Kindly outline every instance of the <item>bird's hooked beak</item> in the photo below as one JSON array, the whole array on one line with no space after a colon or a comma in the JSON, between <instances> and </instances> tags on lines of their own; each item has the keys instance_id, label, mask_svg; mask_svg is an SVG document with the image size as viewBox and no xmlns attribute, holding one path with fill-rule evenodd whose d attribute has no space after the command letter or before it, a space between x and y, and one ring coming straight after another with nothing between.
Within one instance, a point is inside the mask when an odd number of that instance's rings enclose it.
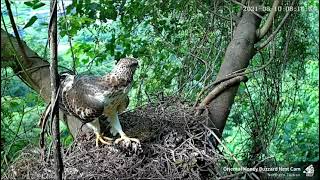
<instances>
[{"instance_id":1,"label":"bird's hooked beak","mask_svg":"<svg viewBox=\"0 0 320 180\"><path fill-rule=\"evenodd\" d=\"M135 62L131 65L137 68L139 68L139 63L137 62Z\"/></svg>"}]
</instances>

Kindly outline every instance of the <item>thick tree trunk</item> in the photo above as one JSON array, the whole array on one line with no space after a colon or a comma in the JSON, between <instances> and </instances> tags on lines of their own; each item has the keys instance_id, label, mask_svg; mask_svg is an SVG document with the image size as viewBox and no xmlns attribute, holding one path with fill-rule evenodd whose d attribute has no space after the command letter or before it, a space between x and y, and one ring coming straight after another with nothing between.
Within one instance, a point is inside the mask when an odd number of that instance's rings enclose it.
<instances>
[{"instance_id":1,"label":"thick tree trunk","mask_svg":"<svg viewBox=\"0 0 320 180\"><path fill-rule=\"evenodd\" d=\"M220 68L216 81L218 81L224 78L229 74L235 71L245 68L249 65L249 62L255 54L255 50L254 45L257 39L256 35L256 31L260 24L261 20L258 16L251 12L247 11L243 13L243 15L234 32L233 38L227 48L225 55L224 60ZM221 137L224 128L229 114L235 97L238 90L239 84L238 84L231 87L223 92L214 99L209 105L209 116L211 121L208 123L209 127L215 129L215 133L220 137ZM251 3L255 10L259 7L258 3Z\"/></svg>"},{"instance_id":2,"label":"thick tree trunk","mask_svg":"<svg viewBox=\"0 0 320 180\"><path fill-rule=\"evenodd\" d=\"M36 91L47 103L50 102L51 92L49 62L45 61L35 52L28 47L25 42L22 42L25 51L28 58L26 60L22 58L22 54L18 45L16 38L6 32L5 30L1 29L1 68L7 67L11 67L16 75L18 75L25 83L30 85L32 89ZM70 133L75 137L78 131L82 124L80 121L72 116L66 115L68 116L63 117L64 112L60 111L60 120L64 120L69 129ZM88 131L88 127L83 126L82 131ZM27 78L28 75L31 78Z\"/></svg>"}]
</instances>

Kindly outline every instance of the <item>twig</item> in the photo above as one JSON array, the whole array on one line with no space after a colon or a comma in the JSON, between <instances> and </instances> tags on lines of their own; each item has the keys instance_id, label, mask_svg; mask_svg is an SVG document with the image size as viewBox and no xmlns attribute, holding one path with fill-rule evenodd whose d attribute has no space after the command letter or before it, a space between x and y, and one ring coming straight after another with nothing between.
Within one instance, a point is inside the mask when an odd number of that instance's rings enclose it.
<instances>
[{"instance_id":1,"label":"twig","mask_svg":"<svg viewBox=\"0 0 320 180\"><path fill-rule=\"evenodd\" d=\"M256 122L259 122L258 115L258 114L255 108L252 98L251 94L248 87L246 83L244 83L245 87L246 88L250 103L254 116L254 117L256 120Z\"/></svg>"},{"instance_id":2,"label":"twig","mask_svg":"<svg viewBox=\"0 0 320 180\"><path fill-rule=\"evenodd\" d=\"M11 140L11 144L10 144L8 149L5 152L3 158L4 156L4 158L1 163L2 168L3 167L3 163L6 162L7 158L6 158L12 147L15 142L16 138L17 139L22 123L25 113L25 106L23 106L22 115L19 122L16 132L14 133L15 135L13 139Z\"/></svg>"},{"instance_id":3,"label":"twig","mask_svg":"<svg viewBox=\"0 0 320 180\"><path fill-rule=\"evenodd\" d=\"M239 19L242 15L243 11L243 6L241 6L239 12L238 11L237 16ZM246 2L246 0L241 0L241 4L245 4Z\"/></svg>"},{"instance_id":4,"label":"twig","mask_svg":"<svg viewBox=\"0 0 320 180\"><path fill-rule=\"evenodd\" d=\"M45 139L44 135L45 137L45 131L46 123L48 119L48 116L51 110L51 102L49 102L49 103L46 107L45 111L44 112L40 118L38 125L40 127L41 127L40 137L39 142L40 149L43 149L44 147Z\"/></svg>"},{"instance_id":5,"label":"twig","mask_svg":"<svg viewBox=\"0 0 320 180\"><path fill-rule=\"evenodd\" d=\"M199 3L198 5L203 8L205 8L205 11L208 11L219 18L223 19L224 20L233 22L233 20L230 16L230 18L228 18L223 15L221 15L217 13L214 11L213 11L205 6L204 7L203 3ZM195 2L199 2L201 1L197 1Z\"/></svg>"},{"instance_id":6,"label":"twig","mask_svg":"<svg viewBox=\"0 0 320 180\"><path fill-rule=\"evenodd\" d=\"M210 133L210 134L214 136L214 137L225 150L234 160L238 165L239 167L243 167L242 166L238 160L231 152L222 142L218 136L208 127L206 125L202 124L206 130L207 129Z\"/></svg>"},{"instance_id":7,"label":"twig","mask_svg":"<svg viewBox=\"0 0 320 180\"><path fill-rule=\"evenodd\" d=\"M274 157L268 157L266 158L265 158L257 163L254 167L256 167L266 160Z\"/></svg>"},{"instance_id":8,"label":"twig","mask_svg":"<svg viewBox=\"0 0 320 180\"><path fill-rule=\"evenodd\" d=\"M66 25L68 40L71 52L72 60L73 61L72 65L73 73L76 74L77 74L76 69L76 59L75 55L73 51L72 41L70 33L68 27L68 23L67 21L65 9L63 0L61 0L63 12L64 13L64 17L66 21Z\"/></svg>"},{"instance_id":9,"label":"twig","mask_svg":"<svg viewBox=\"0 0 320 180\"><path fill-rule=\"evenodd\" d=\"M218 142L225 150L234 160L238 165L240 168L243 168L239 161L238 160L229 149L225 146L217 135L209 128L203 124L201 124L205 127L204 128L208 130ZM247 173L246 174L253 179L251 175Z\"/></svg>"}]
</instances>

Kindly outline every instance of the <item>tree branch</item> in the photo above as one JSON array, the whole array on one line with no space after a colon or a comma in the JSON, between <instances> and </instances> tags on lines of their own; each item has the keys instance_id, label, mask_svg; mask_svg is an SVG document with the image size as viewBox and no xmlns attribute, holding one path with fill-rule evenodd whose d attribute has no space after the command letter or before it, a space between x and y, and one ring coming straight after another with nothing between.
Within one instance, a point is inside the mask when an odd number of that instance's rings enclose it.
<instances>
[{"instance_id":1,"label":"tree branch","mask_svg":"<svg viewBox=\"0 0 320 180\"><path fill-rule=\"evenodd\" d=\"M281 0L274 0L271 11L269 14L269 15L265 23L262 27L263 28L258 29L256 33L257 33L258 40L259 39L260 39L264 37L265 35L269 30L272 25L273 21L274 18L277 11L277 7L279 6Z\"/></svg>"},{"instance_id":2,"label":"tree branch","mask_svg":"<svg viewBox=\"0 0 320 180\"><path fill-rule=\"evenodd\" d=\"M18 46L20 49L21 55L24 60L27 60L28 58L28 57L25 50L19 35L15 22L12 11L10 5L11 7L9 0L5 0L6 7L8 12L8 14L12 27L13 31L17 41ZM27 79L27 82L31 84L28 86L39 89L39 86L33 81L29 75L25 70L24 67L19 60L19 58L16 59L18 63L23 71ZM10 42L13 47L13 44L10 40ZM19 54L17 53L16 53L17 55Z\"/></svg>"},{"instance_id":3,"label":"tree branch","mask_svg":"<svg viewBox=\"0 0 320 180\"><path fill-rule=\"evenodd\" d=\"M56 169L55 167L56 173L56 179L58 180L62 180L63 168L63 163L61 153L60 139L59 116L59 107L57 102L56 104L56 100L59 94L59 82L58 69L57 48L58 50L57 43L57 0L52 0L50 4L51 18L50 17L49 30L50 50L51 52L50 57L51 61L50 65L51 87L52 94L51 95L51 121L53 124L54 149L55 159Z\"/></svg>"},{"instance_id":4,"label":"tree branch","mask_svg":"<svg viewBox=\"0 0 320 180\"><path fill-rule=\"evenodd\" d=\"M276 29L267 39L268 40L266 40L256 47L257 51L259 51L263 49L264 47L268 45L270 41L272 41L279 31L288 17L289 17L291 11L287 11L286 15L285 16L280 23Z\"/></svg>"},{"instance_id":5,"label":"tree branch","mask_svg":"<svg viewBox=\"0 0 320 180\"><path fill-rule=\"evenodd\" d=\"M197 109L196 115L201 115L206 108L207 105L221 93L230 87L234 85L238 84L243 81L247 81L249 79L245 76L238 76L223 82L214 88L204 99L197 108Z\"/></svg>"},{"instance_id":6,"label":"tree branch","mask_svg":"<svg viewBox=\"0 0 320 180\"><path fill-rule=\"evenodd\" d=\"M286 20L289 16L291 12L292 11L287 11L284 18L282 20L274 32L268 37L266 41L262 42L261 44L256 47L257 51L263 50L262 49L266 46L267 46L270 41L272 41L283 25ZM293 0L291 4L291 6L294 6L296 1L297 0Z\"/></svg>"},{"instance_id":7,"label":"tree branch","mask_svg":"<svg viewBox=\"0 0 320 180\"><path fill-rule=\"evenodd\" d=\"M254 73L263 69L267 67L271 63L273 59L271 57L270 60L268 62L261 66L251 70L249 70L245 72L246 68L240 69L229 74L223 78L219 80L217 80L204 87L198 94L195 102L193 106L194 107L196 107L199 101L199 100L203 93L213 86L214 86L222 82L238 76L243 76L249 74Z\"/></svg>"}]
</instances>

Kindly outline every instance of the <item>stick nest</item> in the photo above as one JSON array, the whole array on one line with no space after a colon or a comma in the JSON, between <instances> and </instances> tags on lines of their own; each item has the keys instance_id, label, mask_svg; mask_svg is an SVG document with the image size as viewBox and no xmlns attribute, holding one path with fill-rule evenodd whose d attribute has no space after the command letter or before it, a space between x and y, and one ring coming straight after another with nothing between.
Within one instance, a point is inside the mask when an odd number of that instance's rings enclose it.
<instances>
[{"instance_id":1,"label":"stick nest","mask_svg":"<svg viewBox=\"0 0 320 180\"><path fill-rule=\"evenodd\" d=\"M95 145L95 137L93 133L80 135L71 146L63 149L64 173L64 178L69 179L77 179L81 178L90 179L136 179L140 178L159 179L203 179L212 178L216 179L222 176L226 175L221 166L221 159L225 158L215 150L209 141L210 133L205 126L208 119L206 115L200 116L194 116L194 109L186 103L173 99L161 102L144 106L136 109L132 112L123 113L119 118L127 135L131 137L136 137L140 139L143 152L136 154L129 154L116 146L101 145L98 149ZM3 177L7 179L52 179L55 175L55 167L54 158L52 154L44 161L41 157L38 149L35 147L26 149L15 163L10 166Z\"/></svg>"}]
</instances>

